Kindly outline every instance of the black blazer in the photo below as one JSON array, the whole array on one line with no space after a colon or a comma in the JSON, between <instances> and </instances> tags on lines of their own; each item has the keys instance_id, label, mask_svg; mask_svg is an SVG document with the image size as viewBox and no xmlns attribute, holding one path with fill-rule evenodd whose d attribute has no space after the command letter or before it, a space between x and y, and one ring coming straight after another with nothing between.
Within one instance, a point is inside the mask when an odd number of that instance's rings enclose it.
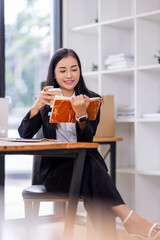
<instances>
[{"instance_id":1,"label":"black blazer","mask_svg":"<svg viewBox=\"0 0 160 240\"><path fill-rule=\"evenodd\" d=\"M19 135L23 138L33 138L35 134L39 131L42 125L43 127L43 132L44 138L51 139L56 139L56 128L54 123L49 123L46 124L43 120L39 111L37 115L36 115L30 119L29 118L30 113L29 111L22 121L18 129ZM100 108L99 110L96 119L93 121L87 121L86 126L84 129L80 129L79 125L80 124L76 123L77 138L77 142L92 142L99 122L100 116ZM53 168L53 159L52 161L47 157L42 157L40 163L39 170L38 168L38 173L40 177L40 181L43 182L43 180L47 175L49 171ZM86 157L88 153L89 154L96 156L102 160L103 160L97 149L90 149L92 150L87 150L87 152ZM88 94L88 97L97 97L98 95L91 93L92 94Z\"/></svg>"}]
</instances>

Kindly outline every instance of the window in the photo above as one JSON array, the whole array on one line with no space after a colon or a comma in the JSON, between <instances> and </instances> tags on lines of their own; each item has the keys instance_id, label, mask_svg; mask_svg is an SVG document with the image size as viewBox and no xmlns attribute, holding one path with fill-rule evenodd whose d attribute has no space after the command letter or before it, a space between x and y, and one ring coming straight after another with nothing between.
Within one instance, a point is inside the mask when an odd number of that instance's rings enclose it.
<instances>
[{"instance_id":1,"label":"window","mask_svg":"<svg viewBox=\"0 0 160 240\"><path fill-rule=\"evenodd\" d=\"M41 88L41 83L46 80L47 71L50 59L50 52L53 52L53 31L52 33L53 25L53 0L5 0L5 73L6 91L5 96L9 98L9 137L19 137L17 129L22 119L28 111L35 101L37 95ZM15 156L6 156L6 180L5 199L6 203L5 214L6 219L19 218L24 217L24 207L21 194L22 189L31 184L32 156Z\"/></svg>"},{"instance_id":2,"label":"window","mask_svg":"<svg viewBox=\"0 0 160 240\"><path fill-rule=\"evenodd\" d=\"M6 97L9 97L9 129L17 129L22 118L35 101L37 95L40 90L41 82L45 80L47 73L51 47L53 45L51 28L52 29L52 0L43 1L45 0L18 0L14 1L10 0L5 0L5 30L6 36L5 43L6 47L5 48L6 68L5 72L6 76Z\"/></svg>"}]
</instances>

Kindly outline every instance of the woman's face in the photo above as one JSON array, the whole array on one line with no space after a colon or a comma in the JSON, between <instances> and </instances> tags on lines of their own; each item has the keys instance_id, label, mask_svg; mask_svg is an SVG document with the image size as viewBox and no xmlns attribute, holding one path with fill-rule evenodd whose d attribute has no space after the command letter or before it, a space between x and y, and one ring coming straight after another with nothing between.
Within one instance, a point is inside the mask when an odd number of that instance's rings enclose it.
<instances>
[{"instance_id":1,"label":"woman's face","mask_svg":"<svg viewBox=\"0 0 160 240\"><path fill-rule=\"evenodd\" d=\"M55 71L55 78L59 85L61 89L64 96L72 96L73 92L74 94L75 87L79 81L80 75L80 71L77 60L73 57L71 56L67 56L59 61L56 66Z\"/></svg>"}]
</instances>

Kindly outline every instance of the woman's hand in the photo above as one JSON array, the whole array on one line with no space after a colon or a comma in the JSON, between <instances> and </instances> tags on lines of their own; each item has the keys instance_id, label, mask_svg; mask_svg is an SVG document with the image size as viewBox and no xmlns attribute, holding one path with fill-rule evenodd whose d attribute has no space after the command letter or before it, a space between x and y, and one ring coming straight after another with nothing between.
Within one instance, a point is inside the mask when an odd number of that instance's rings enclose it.
<instances>
[{"instance_id":1,"label":"woman's hand","mask_svg":"<svg viewBox=\"0 0 160 240\"><path fill-rule=\"evenodd\" d=\"M89 106L90 102L89 97L88 97L85 95L81 95L83 94L76 96L72 97L70 101L71 101L72 107L75 112L77 117L79 117L85 115L86 115L88 106Z\"/></svg>"},{"instance_id":2,"label":"woman's hand","mask_svg":"<svg viewBox=\"0 0 160 240\"><path fill-rule=\"evenodd\" d=\"M49 91L47 90L53 88L53 86L46 86L38 95L38 97L35 103L32 107L31 109L30 118L31 118L36 115L41 108L45 105L51 106L52 105L51 102L53 101L55 94L54 92Z\"/></svg>"}]
</instances>

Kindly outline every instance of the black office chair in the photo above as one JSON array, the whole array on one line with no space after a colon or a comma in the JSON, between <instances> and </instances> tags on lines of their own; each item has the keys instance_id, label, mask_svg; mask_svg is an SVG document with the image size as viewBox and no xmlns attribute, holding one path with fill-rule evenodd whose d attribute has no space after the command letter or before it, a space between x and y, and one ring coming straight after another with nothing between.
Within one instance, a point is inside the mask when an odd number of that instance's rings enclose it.
<instances>
[{"instance_id":1,"label":"black office chair","mask_svg":"<svg viewBox=\"0 0 160 240\"><path fill-rule=\"evenodd\" d=\"M68 197L67 195L59 196L53 193L47 191L45 187L39 183L37 176L36 171L40 156L35 156L33 160L32 180L32 185L26 188L22 191L23 201L24 199L25 211L25 219L29 221L30 221L32 217L37 218L39 213L40 205L41 202L64 202L64 203L68 201ZM63 218L65 217L66 205L67 204L60 205L59 203L59 211L56 211L56 215L58 214L59 216L57 217Z\"/></svg>"}]
</instances>

